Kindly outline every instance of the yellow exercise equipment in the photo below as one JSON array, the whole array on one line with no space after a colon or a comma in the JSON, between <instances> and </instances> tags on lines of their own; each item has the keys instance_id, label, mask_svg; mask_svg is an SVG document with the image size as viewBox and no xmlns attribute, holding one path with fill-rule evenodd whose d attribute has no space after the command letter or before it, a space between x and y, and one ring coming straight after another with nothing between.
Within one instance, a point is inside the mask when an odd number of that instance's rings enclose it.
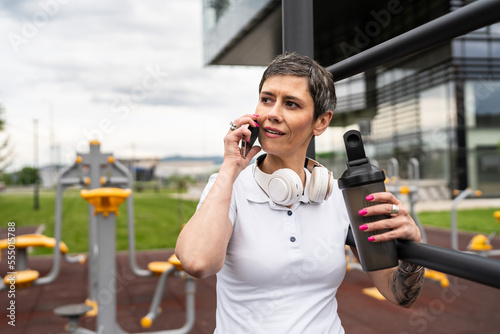
<instances>
[{"instance_id":1,"label":"yellow exercise equipment","mask_svg":"<svg viewBox=\"0 0 500 334\"><path fill-rule=\"evenodd\" d=\"M36 270L27 269L27 248L32 247L37 247L54 248L56 244L55 238L49 237L39 234L26 234L0 240L0 249L7 249L11 245L15 245L17 262L17 267L15 272L6 275L3 279L5 286L14 285L19 288L31 286L34 281L39 278L39 272ZM61 241L59 247L62 254L66 254L68 251L67 245Z\"/></svg>"}]
</instances>

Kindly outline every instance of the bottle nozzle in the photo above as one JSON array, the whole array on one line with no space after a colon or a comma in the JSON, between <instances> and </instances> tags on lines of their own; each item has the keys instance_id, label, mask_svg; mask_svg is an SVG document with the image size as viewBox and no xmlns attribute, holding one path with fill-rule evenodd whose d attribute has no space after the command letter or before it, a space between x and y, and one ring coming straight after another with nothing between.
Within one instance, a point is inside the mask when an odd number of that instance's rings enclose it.
<instances>
[{"instance_id":1,"label":"bottle nozzle","mask_svg":"<svg viewBox=\"0 0 500 334\"><path fill-rule=\"evenodd\" d=\"M357 166L369 163L365 153L362 138L360 132L356 130L349 130L343 136L347 154L348 158L348 163L347 161L348 166Z\"/></svg>"},{"instance_id":2,"label":"bottle nozzle","mask_svg":"<svg viewBox=\"0 0 500 334\"><path fill-rule=\"evenodd\" d=\"M351 130L346 132L343 136L348 159L347 164L347 169L338 181L339 187L340 189L383 181L385 180L385 176L384 172L371 165L369 160L366 156L360 131L355 130Z\"/></svg>"}]
</instances>

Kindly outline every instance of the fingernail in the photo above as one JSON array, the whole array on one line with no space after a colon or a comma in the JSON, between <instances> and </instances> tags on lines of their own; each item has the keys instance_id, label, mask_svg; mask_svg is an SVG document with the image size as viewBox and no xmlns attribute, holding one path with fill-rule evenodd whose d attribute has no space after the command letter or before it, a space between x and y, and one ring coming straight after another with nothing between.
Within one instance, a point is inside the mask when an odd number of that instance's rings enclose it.
<instances>
[{"instance_id":1,"label":"fingernail","mask_svg":"<svg viewBox=\"0 0 500 334\"><path fill-rule=\"evenodd\" d=\"M253 126L258 127L259 127L259 126L257 122L253 122L256 124Z\"/></svg>"},{"instance_id":2,"label":"fingernail","mask_svg":"<svg viewBox=\"0 0 500 334\"><path fill-rule=\"evenodd\" d=\"M363 210L359 210L358 213L361 217L362 216L366 214L367 214L367 210L365 209L361 209Z\"/></svg>"},{"instance_id":3,"label":"fingernail","mask_svg":"<svg viewBox=\"0 0 500 334\"><path fill-rule=\"evenodd\" d=\"M369 238L368 236L368 241L373 242L371 241L375 241L375 237L371 236Z\"/></svg>"},{"instance_id":4,"label":"fingernail","mask_svg":"<svg viewBox=\"0 0 500 334\"><path fill-rule=\"evenodd\" d=\"M368 229L368 228L367 224L362 224L364 225L359 226L359 230L363 231Z\"/></svg>"},{"instance_id":5,"label":"fingernail","mask_svg":"<svg viewBox=\"0 0 500 334\"><path fill-rule=\"evenodd\" d=\"M365 197L367 201L370 201L374 199L374 196L373 195L369 195Z\"/></svg>"},{"instance_id":6,"label":"fingernail","mask_svg":"<svg viewBox=\"0 0 500 334\"><path fill-rule=\"evenodd\" d=\"M259 117L261 115L256 114L253 114L253 116Z\"/></svg>"}]
</instances>

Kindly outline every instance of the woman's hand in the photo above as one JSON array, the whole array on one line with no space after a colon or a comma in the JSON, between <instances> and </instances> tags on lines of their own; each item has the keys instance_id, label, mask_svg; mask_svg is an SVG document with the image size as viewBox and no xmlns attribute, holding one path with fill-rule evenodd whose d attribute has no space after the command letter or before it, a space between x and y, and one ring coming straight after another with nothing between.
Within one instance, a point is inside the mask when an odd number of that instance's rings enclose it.
<instances>
[{"instance_id":1,"label":"woman's hand","mask_svg":"<svg viewBox=\"0 0 500 334\"><path fill-rule=\"evenodd\" d=\"M259 115L251 114L246 114L232 122L238 127L233 130L230 129L224 139L224 160L223 165L236 168L238 173L248 166L249 163L260 150L259 146L252 147L246 158L242 157L240 147L239 145L241 140L249 141L251 135L250 126L254 127L254 126L258 127L256 120Z\"/></svg>"},{"instance_id":2,"label":"woman's hand","mask_svg":"<svg viewBox=\"0 0 500 334\"><path fill-rule=\"evenodd\" d=\"M389 241L387 240L400 239L409 240L418 242L422 241L419 228L413 220L404 206L391 192L381 192L377 193L374 193L366 197L368 201L381 204L369 206L359 211L359 214L363 216L371 216L384 215L388 218L365 224L360 226L360 230L368 232L373 231L389 229L389 231L381 234L377 234L369 238L369 241L376 242ZM397 206L400 210L397 214L393 212L393 205Z\"/></svg>"},{"instance_id":3,"label":"woman's hand","mask_svg":"<svg viewBox=\"0 0 500 334\"><path fill-rule=\"evenodd\" d=\"M228 244L232 234L233 226L229 216L230 205L234 181L242 170L246 167L254 156L260 151L260 147L253 147L245 159L241 155L239 144L242 139L249 140L251 132L247 127L256 125L255 121L259 115L245 115L233 121L230 129L224 139L224 161L217 174L217 178L200 206L183 229L178 237L175 252L182 264L185 271L192 276L199 278L206 277L217 273L224 265Z\"/></svg>"},{"instance_id":4,"label":"woman's hand","mask_svg":"<svg viewBox=\"0 0 500 334\"><path fill-rule=\"evenodd\" d=\"M367 196L366 200L374 203L374 206L369 206L359 211L359 214L363 216L385 216L388 218L365 224L360 226L360 230L369 232L370 231L387 230L389 231L371 236L367 240L374 242L379 242L397 239L403 239L421 242L421 235L418 227L408 213L404 206L392 193L386 192L378 192ZM367 272L377 288L386 299L397 305L409 308L416 300L421 290L424 277L424 272L423 267L402 261L397 267Z\"/></svg>"}]
</instances>

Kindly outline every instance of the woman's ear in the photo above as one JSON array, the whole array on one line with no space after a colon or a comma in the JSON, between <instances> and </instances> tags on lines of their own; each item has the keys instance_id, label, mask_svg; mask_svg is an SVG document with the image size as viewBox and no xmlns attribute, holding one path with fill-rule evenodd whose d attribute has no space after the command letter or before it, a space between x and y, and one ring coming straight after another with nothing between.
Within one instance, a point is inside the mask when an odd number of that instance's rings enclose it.
<instances>
[{"instance_id":1,"label":"woman's ear","mask_svg":"<svg viewBox=\"0 0 500 334\"><path fill-rule=\"evenodd\" d=\"M320 135L327 129L329 125L333 115L333 111L329 110L320 116L319 116L315 123L315 125L313 133L316 137Z\"/></svg>"}]
</instances>

